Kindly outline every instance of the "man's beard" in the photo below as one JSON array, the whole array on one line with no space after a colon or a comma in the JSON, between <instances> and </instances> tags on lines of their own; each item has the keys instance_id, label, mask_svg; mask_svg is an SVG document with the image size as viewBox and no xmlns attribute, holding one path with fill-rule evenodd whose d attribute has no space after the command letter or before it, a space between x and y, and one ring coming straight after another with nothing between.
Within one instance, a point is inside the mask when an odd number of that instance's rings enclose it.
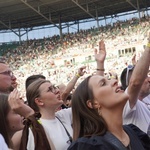
<instances>
[{"instance_id":1,"label":"man's beard","mask_svg":"<svg viewBox=\"0 0 150 150\"><path fill-rule=\"evenodd\" d=\"M3 93L7 93L8 94L14 90L14 87L12 86L10 86L6 88L0 88L0 92Z\"/></svg>"},{"instance_id":2,"label":"man's beard","mask_svg":"<svg viewBox=\"0 0 150 150\"><path fill-rule=\"evenodd\" d=\"M8 89L8 91L9 93L13 91L14 89L13 85L12 87L11 85Z\"/></svg>"}]
</instances>

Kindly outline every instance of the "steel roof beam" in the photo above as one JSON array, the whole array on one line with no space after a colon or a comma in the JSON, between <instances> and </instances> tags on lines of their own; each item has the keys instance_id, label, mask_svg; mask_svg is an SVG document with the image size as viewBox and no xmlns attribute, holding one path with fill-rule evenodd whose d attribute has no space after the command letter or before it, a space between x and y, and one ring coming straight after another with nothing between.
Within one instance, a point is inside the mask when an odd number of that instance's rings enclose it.
<instances>
[{"instance_id":1,"label":"steel roof beam","mask_svg":"<svg viewBox=\"0 0 150 150\"><path fill-rule=\"evenodd\" d=\"M78 2L79 1L72 0L72 2L73 2L85 12L89 15L96 20L98 19L90 13L88 9L88 3L87 6L87 10L81 6Z\"/></svg>"},{"instance_id":2,"label":"steel roof beam","mask_svg":"<svg viewBox=\"0 0 150 150\"><path fill-rule=\"evenodd\" d=\"M0 24L1 24L12 31L12 32L18 36L20 35L18 34L8 26L3 22L0 20Z\"/></svg>"},{"instance_id":3,"label":"steel roof beam","mask_svg":"<svg viewBox=\"0 0 150 150\"><path fill-rule=\"evenodd\" d=\"M139 1L137 0L137 7L133 4L132 3L130 0L126 0L130 5L138 11L139 17L139 22L141 20L140 9L139 5Z\"/></svg>"},{"instance_id":4,"label":"steel roof beam","mask_svg":"<svg viewBox=\"0 0 150 150\"><path fill-rule=\"evenodd\" d=\"M28 31L28 29L22 34L20 35L22 36L26 34L31 31L32 31L32 29L31 27Z\"/></svg>"},{"instance_id":5,"label":"steel roof beam","mask_svg":"<svg viewBox=\"0 0 150 150\"><path fill-rule=\"evenodd\" d=\"M126 0L131 6L137 10L139 10L130 0Z\"/></svg>"},{"instance_id":6,"label":"steel roof beam","mask_svg":"<svg viewBox=\"0 0 150 150\"><path fill-rule=\"evenodd\" d=\"M46 20L52 24L56 27L58 28L60 27L56 25L53 21L49 19L40 12L40 8L38 6L38 10L37 10L28 3L27 0L21 0L22 3L23 1L23 3L34 11L41 16Z\"/></svg>"}]
</instances>

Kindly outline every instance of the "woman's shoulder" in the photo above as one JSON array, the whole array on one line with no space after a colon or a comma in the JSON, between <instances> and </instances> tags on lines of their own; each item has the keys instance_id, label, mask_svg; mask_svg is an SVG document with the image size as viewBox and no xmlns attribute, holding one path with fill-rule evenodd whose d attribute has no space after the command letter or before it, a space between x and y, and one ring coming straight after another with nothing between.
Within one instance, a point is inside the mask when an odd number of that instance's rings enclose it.
<instances>
[{"instance_id":1,"label":"woman's shoulder","mask_svg":"<svg viewBox=\"0 0 150 150\"><path fill-rule=\"evenodd\" d=\"M134 132L138 137L144 137L144 136L147 137L147 134L144 132L139 128L136 125L133 124L124 125L124 129L129 130L132 132L134 131ZM132 130L132 131L131 130Z\"/></svg>"},{"instance_id":2,"label":"woman's shoulder","mask_svg":"<svg viewBox=\"0 0 150 150\"><path fill-rule=\"evenodd\" d=\"M145 149L146 150L150 150L150 139L146 133L142 131L136 126L132 124L128 124L130 125L124 125L124 129L128 132L128 134L130 137L130 139L132 135L132 140L134 140L134 143L138 137L138 141L139 139L141 143Z\"/></svg>"},{"instance_id":3,"label":"woman's shoulder","mask_svg":"<svg viewBox=\"0 0 150 150\"><path fill-rule=\"evenodd\" d=\"M70 150L84 150L82 149L89 150L93 150L91 149L98 150L107 150L111 149L112 150L117 150L115 149L114 149L112 145L110 144L105 140L104 140L103 136L94 136L90 137L83 137L79 138L71 144L71 146L67 149Z\"/></svg>"},{"instance_id":4,"label":"woman's shoulder","mask_svg":"<svg viewBox=\"0 0 150 150\"><path fill-rule=\"evenodd\" d=\"M70 108L66 108L58 110L56 113L56 114L63 113L70 113L72 110L71 106Z\"/></svg>"},{"instance_id":5,"label":"woman's shoulder","mask_svg":"<svg viewBox=\"0 0 150 150\"><path fill-rule=\"evenodd\" d=\"M2 135L0 133L0 149L3 150L8 150L8 148Z\"/></svg>"},{"instance_id":6,"label":"woman's shoulder","mask_svg":"<svg viewBox=\"0 0 150 150\"><path fill-rule=\"evenodd\" d=\"M67 120L72 121L72 109L70 108L66 108L68 109L63 109L56 112L55 115L60 119L62 120L60 121Z\"/></svg>"}]
</instances>

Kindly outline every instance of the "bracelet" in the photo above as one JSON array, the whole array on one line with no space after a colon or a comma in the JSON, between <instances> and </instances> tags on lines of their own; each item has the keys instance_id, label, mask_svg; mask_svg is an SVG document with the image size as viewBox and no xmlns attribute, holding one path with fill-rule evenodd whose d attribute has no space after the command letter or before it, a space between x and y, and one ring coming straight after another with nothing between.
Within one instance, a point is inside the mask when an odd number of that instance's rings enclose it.
<instances>
[{"instance_id":1,"label":"bracelet","mask_svg":"<svg viewBox=\"0 0 150 150\"><path fill-rule=\"evenodd\" d=\"M79 78L81 76L79 74L75 74L77 75L75 76Z\"/></svg>"},{"instance_id":2,"label":"bracelet","mask_svg":"<svg viewBox=\"0 0 150 150\"><path fill-rule=\"evenodd\" d=\"M98 68L95 70L100 71L105 71L104 67L103 69L98 69Z\"/></svg>"},{"instance_id":3,"label":"bracelet","mask_svg":"<svg viewBox=\"0 0 150 150\"><path fill-rule=\"evenodd\" d=\"M150 43L149 44L148 42L147 47L150 48Z\"/></svg>"}]
</instances>

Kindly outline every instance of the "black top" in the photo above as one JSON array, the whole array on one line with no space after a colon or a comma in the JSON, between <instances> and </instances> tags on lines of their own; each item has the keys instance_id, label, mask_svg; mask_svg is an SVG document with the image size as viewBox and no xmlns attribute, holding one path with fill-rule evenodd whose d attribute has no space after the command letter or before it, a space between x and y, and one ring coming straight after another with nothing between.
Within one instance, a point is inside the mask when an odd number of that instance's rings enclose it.
<instances>
[{"instance_id":1,"label":"black top","mask_svg":"<svg viewBox=\"0 0 150 150\"><path fill-rule=\"evenodd\" d=\"M78 139L74 142L71 145L68 149L69 150L130 150L129 148L130 146L131 150L150 150L150 139L147 135L147 134L142 131L137 127L131 124L129 125L125 125L124 128L125 131L128 135L130 139L130 143L129 147L125 147L114 135L109 132L108 132L103 136L94 136L87 138L89 137L82 137Z\"/></svg>"}]
</instances>

